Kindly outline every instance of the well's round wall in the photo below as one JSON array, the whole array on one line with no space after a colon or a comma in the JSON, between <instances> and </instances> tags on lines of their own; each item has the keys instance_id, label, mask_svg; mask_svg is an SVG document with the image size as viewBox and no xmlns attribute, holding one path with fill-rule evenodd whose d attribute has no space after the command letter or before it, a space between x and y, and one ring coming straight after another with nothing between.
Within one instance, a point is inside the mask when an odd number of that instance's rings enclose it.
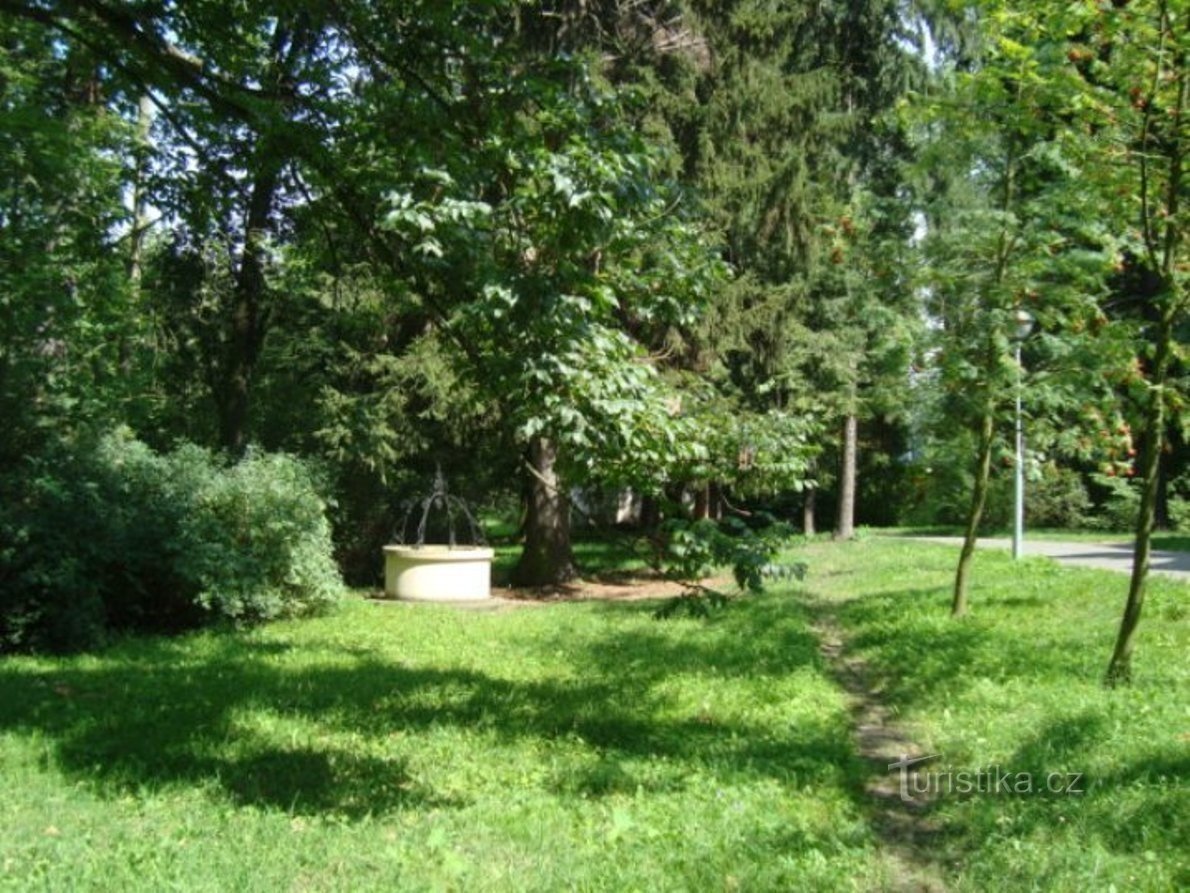
<instances>
[{"instance_id":1,"label":"well's round wall","mask_svg":"<svg viewBox=\"0 0 1190 893\"><path fill-rule=\"evenodd\" d=\"M409 546L385 546L385 592L388 597L414 601L469 601L491 598L490 571L494 550L484 547L470 547L450 548L446 546L429 545L417 547Z\"/></svg>"}]
</instances>

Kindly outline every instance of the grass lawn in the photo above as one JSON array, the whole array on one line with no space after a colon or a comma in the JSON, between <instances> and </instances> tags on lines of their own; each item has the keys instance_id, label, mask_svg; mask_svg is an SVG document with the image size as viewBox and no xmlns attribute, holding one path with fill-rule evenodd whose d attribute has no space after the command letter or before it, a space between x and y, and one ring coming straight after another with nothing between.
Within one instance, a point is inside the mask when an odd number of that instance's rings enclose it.
<instances>
[{"instance_id":1,"label":"grass lawn","mask_svg":"<svg viewBox=\"0 0 1190 893\"><path fill-rule=\"evenodd\" d=\"M569 604L480 613L427 605L352 603L331 618L274 625L245 636L201 635L175 641L133 641L94 658L8 660L0 664L1 882L19 888L194 889L610 890L829 889L880 883L873 841L855 792L864 769L851 752L845 700L822 671L803 607L786 595L757 600L712 622L652 620L650 605L637 602Z\"/></svg>"},{"instance_id":2,"label":"grass lawn","mask_svg":"<svg viewBox=\"0 0 1190 893\"><path fill-rule=\"evenodd\" d=\"M1155 580L1142 632L1135 687L1110 693L1098 686L1124 596L1117 575L979 554L971 619L955 624L944 615L952 549L880 538L841 546L814 543L803 550L812 567L806 584L740 602L709 620L653 621L650 602L582 602L477 612L443 606L369 603L355 598L326 619L274 624L250 633L130 640L96 656L6 659L0 662L0 886L16 889L787 890L874 890L894 884L864 782L877 770L854 751L849 701L820 655L809 624L829 613L850 634L849 646L922 743L957 768L1001 764L1016 771L1082 771L1086 795L943 798L928 817L938 830L919 857L951 887L970 890L1172 890L1188 884L1187 586Z\"/></svg>"},{"instance_id":3,"label":"grass lawn","mask_svg":"<svg viewBox=\"0 0 1190 893\"><path fill-rule=\"evenodd\" d=\"M1175 890L1190 887L1190 662L1190 585L1164 579L1151 579L1134 668L1138 679L1130 689L1107 691L1100 684L1114 640L1127 589L1127 578L1110 572L1060 567L1042 557L1015 563L1001 550L977 551L970 617L955 623L947 615L957 549L880 539L833 547L812 547L809 553L814 575L810 598L850 633L850 656L865 660L871 681L926 753L941 754L930 769L959 773L995 768L1029 774L1045 787L1049 773L1081 773L1082 795L957 795L941 797L928 818L938 831L927 847L950 886L964 890Z\"/></svg>"},{"instance_id":4,"label":"grass lawn","mask_svg":"<svg viewBox=\"0 0 1190 893\"><path fill-rule=\"evenodd\" d=\"M1052 528L1026 528L1025 541L1031 540L1099 543L1132 542L1135 535L1131 532L1083 530ZM965 530L960 526L929 526L922 527L871 528L871 533L912 536L964 536ZM1152 548L1156 550L1190 552L1190 534L1164 531L1155 531L1152 537ZM1009 530L980 533L980 537L1011 538L1013 532Z\"/></svg>"}]
</instances>

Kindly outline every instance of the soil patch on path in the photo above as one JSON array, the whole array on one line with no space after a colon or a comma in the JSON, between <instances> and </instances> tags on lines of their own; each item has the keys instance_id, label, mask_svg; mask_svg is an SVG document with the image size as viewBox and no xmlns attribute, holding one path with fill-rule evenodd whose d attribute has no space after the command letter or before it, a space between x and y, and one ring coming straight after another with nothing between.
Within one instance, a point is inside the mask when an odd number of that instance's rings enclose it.
<instances>
[{"instance_id":1,"label":"soil patch on path","mask_svg":"<svg viewBox=\"0 0 1190 893\"><path fill-rule=\"evenodd\" d=\"M819 605L813 628L820 641L820 651L833 678L847 692L852 704L853 732L857 753L871 765L871 774L864 788L871 822L880 842L890 881L885 889L899 893L945 893L946 887L937 871L937 854L932 845L937 835L937 828L930 818L930 802L922 797L903 797L903 775L890 765L926 755L913 739L911 730L896 720L894 710L871 683L871 676L863 659L848 652L844 633L829 606ZM910 778L915 774L911 768L907 770Z\"/></svg>"}]
</instances>

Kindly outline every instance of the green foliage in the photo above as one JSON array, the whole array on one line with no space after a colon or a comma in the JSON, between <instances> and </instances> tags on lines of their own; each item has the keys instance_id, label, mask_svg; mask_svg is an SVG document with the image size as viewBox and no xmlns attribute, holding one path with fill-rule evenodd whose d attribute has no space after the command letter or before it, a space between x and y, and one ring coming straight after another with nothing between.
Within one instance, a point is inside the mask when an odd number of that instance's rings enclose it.
<instances>
[{"instance_id":1,"label":"green foliage","mask_svg":"<svg viewBox=\"0 0 1190 893\"><path fill-rule=\"evenodd\" d=\"M738 497L753 498L800 492L810 478L813 459L819 452L814 439L822 434L820 426L811 414L772 408L760 411L750 407L739 390L723 382L713 383L686 374L681 377L681 421L688 432L688 442L697 445L676 454L672 463L673 478L689 482L712 482L729 487Z\"/></svg>"},{"instance_id":2,"label":"green foliage","mask_svg":"<svg viewBox=\"0 0 1190 893\"><path fill-rule=\"evenodd\" d=\"M798 492L812 476L808 464L834 430L840 413L870 415L900 405L915 308L902 268L911 230L906 202L895 196L903 141L884 111L921 69L908 47L913 42L894 3L882 2L774 5L752 0L716 4L680 3L682 29L692 48L655 61L648 75L635 74L649 100L649 124L670 135L686 181L700 198L700 211L722 231L726 255L737 275L720 285L700 322L680 332L683 350L670 362L700 381L690 388L694 411L713 419L707 456L686 477L729 484L733 493L750 496Z\"/></svg>"},{"instance_id":3,"label":"green foliage","mask_svg":"<svg viewBox=\"0 0 1190 893\"><path fill-rule=\"evenodd\" d=\"M231 469L199 447L184 446L169 454L157 454L125 432L59 447L47 458L32 461L2 482L7 497L0 518L0 577L5 583L0 604L0 648L68 650L102 644L109 633L136 630L174 631L217 620L255 621L316 611L331 605L343 588L331 556L330 532L324 505L306 468L290 456L253 454Z\"/></svg>"},{"instance_id":4,"label":"green foliage","mask_svg":"<svg viewBox=\"0 0 1190 893\"><path fill-rule=\"evenodd\" d=\"M190 446L179 450L166 459L172 473L186 479L190 474L197 488L182 503L191 515L182 520L177 552L178 567L183 578L197 585L196 602L211 615L236 621L256 621L317 612L331 606L342 592L342 583L331 556L331 539L325 504L307 467L288 455L252 453L226 470L213 467L211 455Z\"/></svg>"},{"instance_id":5,"label":"green foliage","mask_svg":"<svg viewBox=\"0 0 1190 893\"><path fill-rule=\"evenodd\" d=\"M1025 526L1073 529L1127 530L1133 526L1124 503L1113 498L1092 499L1092 491L1101 492L1109 486L1117 484L1127 490L1127 486L1118 479L1097 475L1088 476L1079 470L1052 462L1037 466L1035 462L1026 461ZM935 445L930 466L916 465L917 490L914 499L903 506L902 521L909 524L960 526L965 523L971 483L970 475L958 459L959 453L947 447L963 442L960 437ZM980 528L981 535L1002 532L1011 528L1014 495L1013 456L1004 451L992 476Z\"/></svg>"},{"instance_id":6,"label":"green foliage","mask_svg":"<svg viewBox=\"0 0 1190 893\"><path fill-rule=\"evenodd\" d=\"M1178 495L1170 499L1168 510L1171 524L1176 531L1183 532L1190 532L1190 499Z\"/></svg>"},{"instance_id":7,"label":"green foliage","mask_svg":"<svg viewBox=\"0 0 1190 893\"><path fill-rule=\"evenodd\" d=\"M1092 476L1092 481L1098 496L1097 509L1090 521L1089 526L1097 529L1130 531L1135 529L1137 514L1141 500L1141 489L1138 482L1129 478L1097 473Z\"/></svg>"},{"instance_id":8,"label":"green foliage","mask_svg":"<svg viewBox=\"0 0 1190 893\"><path fill-rule=\"evenodd\" d=\"M1190 473L1184 473L1169 483L1167 509L1171 526L1174 530L1184 533L1190 533Z\"/></svg>"},{"instance_id":9,"label":"green foliage","mask_svg":"<svg viewBox=\"0 0 1190 893\"><path fill-rule=\"evenodd\" d=\"M962 524L966 519L973 477L970 470L974 451L974 440L969 431L961 429L944 438L932 437L925 441L921 456L913 464L914 497L903 509L902 522L912 524Z\"/></svg>"},{"instance_id":10,"label":"green foliage","mask_svg":"<svg viewBox=\"0 0 1190 893\"><path fill-rule=\"evenodd\" d=\"M42 449L47 439L92 421L107 421L137 380L121 362L121 355L145 326L132 303L121 236L128 217L120 196L127 184L121 160L129 145L130 130L122 118L108 113L96 99L95 60L83 47L63 45L56 35L0 13L0 184L4 196L0 212L0 419L0 467Z\"/></svg>"},{"instance_id":11,"label":"green foliage","mask_svg":"<svg viewBox=\"0 0 1190 893\"><path fill-rule=\"evenodd\" d=\"M886 698L922 753L939 753L936 770L1026 772L1043 781L1048 772L1077 772L1083 775L1083 795L945 794L929 807L930 852L943 857L945 888L958 891L1181 889L1190 871L1186 848L1190 803L1184 795L1190 771L1180 734L1190 667L1182 657L1190 643L1186 611L1187 583L1163 578L1150 579L1150 623L1143 627L1134 688L1105 693L1101 685L1102 661L1111 644L1128 576L1100 570L1064 568L1047 559L1013 560L1006 550L977 551L974 593L980 612L957 625L944 615L954 568L954 547L913 544L878 537L862 544L808 548L815 570L814 596L848 634L847 658L867 666L868 683Z\"/></svg>"},{"instance_id":12,"label":"green foliage","mask_svg":"<svg viewBox=\"0 0 1190 893\"><path fill-rule=\"evenodd\" d=\"M441 460L480 490L515 492L526 442L549 439L564 483L630 484L642 491L712 482L737 497L793 500L812 477L830 507L830 435L841 415L901 425L908 365L931 397L913 449L965 463L931 499L930 519L952 517L973 451L961 429L987 409L1002 423L1018 373L1007 338L1014 311L1027 306L1040 325L1023 352L1030 448L1061 461L1099 462L1086 431L1118 428L1121 393L1140 406L1158 393L1172 419L1183 405L1176 349L1169 387L1152 381L1154 322L1166 315L1165 336L1184 325L1184 240L1176 206L1185 36L1168 26L1169 4L978 3L968 11L908 8L891 0L774 5L766 0L528 5L518 2L257 4L229 21L218 3L144 5L131 17L49 1L7 5L0 19L0 187L0 381L0 461L55 463L47 442L90 426L126 423L159 450L179 438L238 451L244 441L316 459L329 471L338 555L354 580L368 580L402 494ZM925 78L918 17L972 21L977 7L983 18L983 56L948 57L900 118L885 112ZM1074 518L1075 489L1058 487L1047 513ZM1004 479L992 483L991 519L1003 505ZM860 488L896 505L900 490ZM926 264L915 278L910 257L918 246ZM254 613L232 596L226 610Z\"/></svg>"},{"instance_id":13,"label":"green foliage","mask_svg":"<svg viewBox=\"0 0 1190 893\"><path fill-rule=\"evenodd\" d=\"M802 562L782 563L776 559L793 535L792 527L768 517L758 518L756 525L750 525L738 518L728 517L721 521L669 519L662 523L654 538L659 547L653 563L667 578L680 582L689 589L687 593L668 602L658 609L657 616L664 618L686 613L704 616L712 609L723 607L728 601L727 595L701 582L719 569L729 566L739 591L754 593L763 591L766 580L804 578L806 567Z\"/></svg>"},{"instance_id":14,"label":"green foliage","mask_svg":"<svg viewBox=\"0 0 1190 893\"><path fill-rule=\"evenodd\" d=\"M1026 483L1026 523L1031 526L1081 529L1092 526L1092 503L1082 476L1078 471L1051 463L1044 466L1040 475ZM1107 530L1124 529L1108 525Z\"/></svg>"},{"instance_id":15,"label":"green foliage","mask_svg":"<svg viewBox=\"0 0 1190 893\"><path fill-rule=\"evenodd\" d=\"M60 442L48 456L29 460L21 470L4 478L6 497L0 531L3 547L0 571L5 582L0 617L3 647L64 650L101 644L109 631L123 629L176 629L195 624L200 613L185 594L173 551L181 520L176 494L189 488L187 481L173 476L165 461L134 440L118 436L72 448Z\"/></svg>"},{"instance_id":16,"label":"green foliage","mask_svg":"<svg viewBox=\"0 0 1190 893\"><path fill-rule=\"evenodd\" d=\"M465 145L442 166L413 171L388 193L383 227L419 267L409 286L434 299L434 310L463 349L453 348L454 371L485 400L499 408L501 424L523 444L542 436L559 447L569 477L657 482L667 466L691 444L666 407L667 392L633 330L690 323L724 268L703 243L697 228L675 211L676 194L660 180L655 153L616 118L615 98L593 89L579 66L568 70L574 85L567 89L554 82L558 62L543 66L538 79L520 83L518 100L535 109L532 118L515 115L493 120L480 145ZM493 198L492 183L503 184L499 200ZM503 94L505 84L482 88Z\"/></svg>"}]
</instances>

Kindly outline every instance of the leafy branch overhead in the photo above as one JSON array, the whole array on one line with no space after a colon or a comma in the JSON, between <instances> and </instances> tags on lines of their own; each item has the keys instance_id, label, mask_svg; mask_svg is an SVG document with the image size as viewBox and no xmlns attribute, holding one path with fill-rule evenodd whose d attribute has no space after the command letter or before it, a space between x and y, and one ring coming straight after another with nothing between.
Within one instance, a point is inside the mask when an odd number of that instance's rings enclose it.
<instances>
[{"instance_id":1,"label":"leafy branch overhead","mask_svg":"<svg viewBox=\"0 0 1190 893\"><path fill-rule=\"evenodd\" d=\"M751 518L751 524L733 516L719 522L704 520L692 522L676 519L664 522L650 541L653 567L665 577L681 584L687 592L663 604L655 614L661 619L684 613L705 617L711 610L724 607L732 597L705 581L713 574L728 566L740 593L760 593L768 580L804 579L808 567L802 561L784 562L779 560L780 553L789 546L793 531L791 527L767 516Z\"/></svg>"},{"instance_id":2,"label":"leafy branch overhead","mask_svg":"<svg viewBox=\"0 0 1190 893\"><path fill-rule=\"evenodd\" d=\"M976 536L1016 515L1012 469L1027 482L1026 519L1132 528L1138 548L1110 680L1128 678L1155 528L1190 523L1186 411L1187 259L1185 169L1188 29L1182 4L1168 0L931 3L644 0L350 0L162 3L145 0L0 0L0 502L13 520L44 496L32 476L126 428L155 457L194 443L240 487L237 462L271 475L260 455L286 453L321 470L336 559L352 584L374 585L379 552L403 502L440 463L465 495L511 524L519 554L509 579L527 586L558 585L582 574L570 526L592 516L654 535L668 571L696 588L711 566L734 567L743 590L778 572L776 536L717 519L767 511L812 533L831 514L836 539L853 539L857 524L940 523L966 526L951 610L969 611ZM53 524L0 523L0 600L13 588L27 533ZM227 495L228 528L249 511Z\"/></svg>"}]
</instances>

